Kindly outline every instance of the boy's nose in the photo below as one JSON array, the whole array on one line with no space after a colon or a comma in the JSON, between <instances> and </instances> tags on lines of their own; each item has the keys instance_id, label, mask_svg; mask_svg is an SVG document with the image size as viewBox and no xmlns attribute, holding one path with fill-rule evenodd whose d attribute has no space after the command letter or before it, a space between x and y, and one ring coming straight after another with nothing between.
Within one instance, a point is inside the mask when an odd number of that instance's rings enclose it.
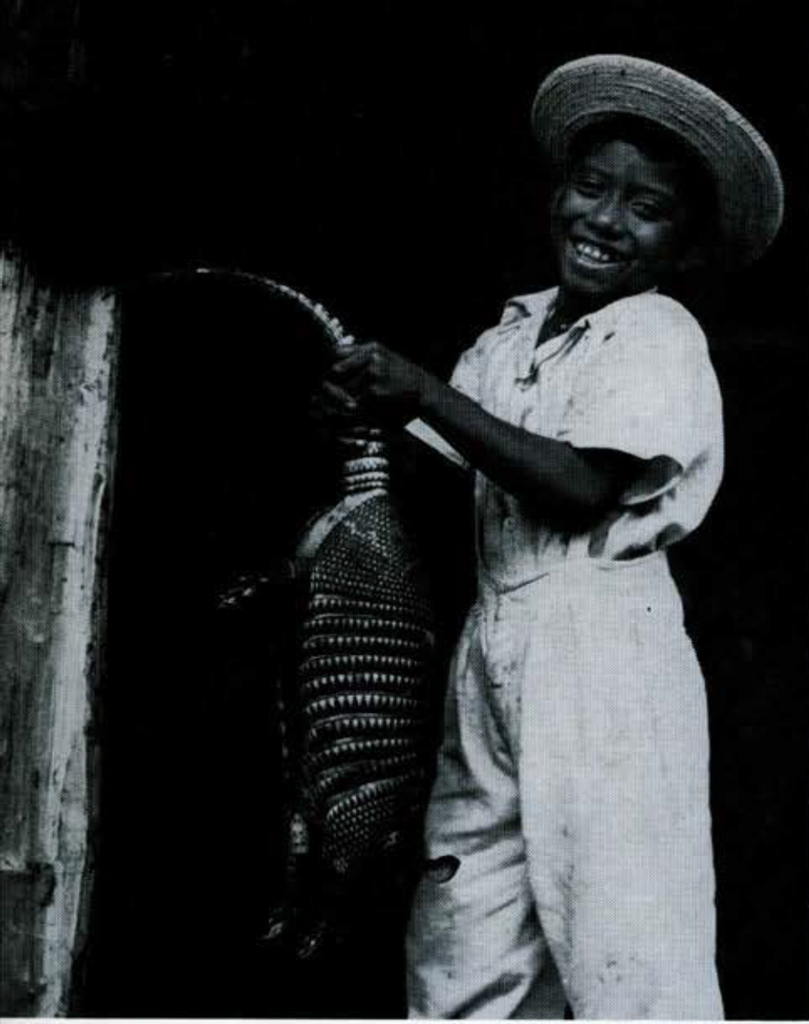
<instances>
[{"instance_id":1,"label":"boy's nose","mask_svg":"<svg viewBox=\"0 0 809 1024\"><path fill-rule=\"evenodd\" d=\"M587 216L587 223L601 232L610 235L619 235L622 230L622 216L618 197L607 193L591 206Z\"/></svg>"}]
</instances>

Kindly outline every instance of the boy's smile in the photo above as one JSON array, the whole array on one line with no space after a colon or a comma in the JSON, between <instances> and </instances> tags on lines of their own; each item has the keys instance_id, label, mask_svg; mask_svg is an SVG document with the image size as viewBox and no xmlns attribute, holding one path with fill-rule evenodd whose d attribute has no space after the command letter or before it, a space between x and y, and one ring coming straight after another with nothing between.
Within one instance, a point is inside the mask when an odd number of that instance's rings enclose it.
<instances>
[{"instance_id":1,"label":"boy's smile","mask_svg":"<svg viewBox=\"0 0 809 1024\"><path fill-rule=\"evenodd\" d=\"M553 201L551 226L560 274L560 301L584 313L615 299L647 290L684 266L686 251L684 232L689 213L686 176L676 158L662 159L644 152L640 145L619 138L597 142L579 156Z\"/></svg>"}]
</instances>

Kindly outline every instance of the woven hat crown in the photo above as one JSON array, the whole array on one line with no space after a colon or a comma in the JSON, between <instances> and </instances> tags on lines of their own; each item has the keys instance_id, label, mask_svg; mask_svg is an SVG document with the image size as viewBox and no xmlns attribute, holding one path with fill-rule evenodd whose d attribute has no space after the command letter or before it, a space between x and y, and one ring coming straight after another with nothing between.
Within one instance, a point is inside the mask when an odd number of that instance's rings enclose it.
<instances>
[{"instance_id":1,"label":"woven hat crown","mask_svg":"<svg viewBox=\"0 0 809 1024\"><path fill-rule=\"evenodd\" d=\"M774 240L783 218L783 184L777 161L761 135L735 108L702 84L664 65L625 55L596 55L575 60L556 69L541 83L532 108L532 127L548 160L561 172L564 168L572 141L585 127L614 118L630 116L649 121L674 134L700 161L713 181L722 246L722 260L729 266L739 267L754 262Z\"/></svg>"}]
</instances>

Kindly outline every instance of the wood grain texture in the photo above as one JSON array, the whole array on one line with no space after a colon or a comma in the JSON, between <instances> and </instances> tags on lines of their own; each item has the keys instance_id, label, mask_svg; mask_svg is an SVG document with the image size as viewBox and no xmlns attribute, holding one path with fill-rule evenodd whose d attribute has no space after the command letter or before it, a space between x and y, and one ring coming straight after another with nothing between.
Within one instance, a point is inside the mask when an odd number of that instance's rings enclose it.
<instances>
[{"instance_id":1,"label":"wood grain texture","mask_svg":"<svg viewBox=\"0 0 809 1024\"><path fill-rule=\"evenodd\" d=\"M86 881L90 795L88 791L88 726L91 719L102 586L103 508L108 498L114 436L111 398L119 336L117 297L94 290L67 290L39 283L16 252L0 253L0 884L2 899L3 980L0 1013L47 1016L67 1012L72 964L81 942L79 923Z\"/></svg>"}]
</instances>

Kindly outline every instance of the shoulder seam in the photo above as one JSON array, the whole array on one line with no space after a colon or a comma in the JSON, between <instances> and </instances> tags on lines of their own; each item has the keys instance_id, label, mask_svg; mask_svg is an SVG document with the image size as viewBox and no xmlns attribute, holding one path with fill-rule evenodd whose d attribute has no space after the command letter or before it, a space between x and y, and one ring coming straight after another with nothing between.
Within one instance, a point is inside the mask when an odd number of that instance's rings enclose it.
<instances>
[{"instance_id":1,"label":"shoulder seam","mask_svg":"<svg viewBox=\"0 0 809 1024\"><path fill-rule=\"evenodd\" d=\"M652 306L663 315L668 314L672 320L691 330L701 338L705 339L705 333L702 326L692 312L680 301L669 296L658 293L645 293L618 300L611 305L628 304L627 314L632 309L638 309L643 306ZM620 318L620 311L616 309L616 316Z\"/></svg>"}]
</instances>

